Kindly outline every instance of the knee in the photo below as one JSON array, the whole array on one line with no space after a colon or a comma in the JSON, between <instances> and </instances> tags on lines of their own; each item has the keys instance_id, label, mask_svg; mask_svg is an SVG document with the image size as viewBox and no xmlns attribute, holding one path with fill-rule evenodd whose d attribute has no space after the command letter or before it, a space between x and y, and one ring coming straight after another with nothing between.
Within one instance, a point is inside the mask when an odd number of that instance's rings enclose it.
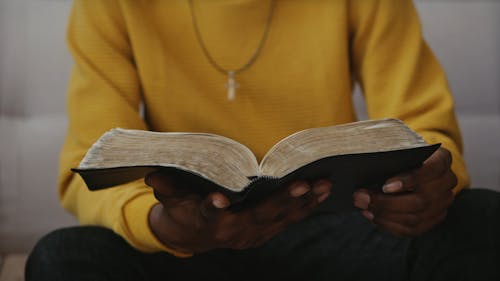
<instances>
[{"instance_id":1,"label":"knee","mask_svg":"<svg viewBox=\"0 0 500 281\"><path fill-rule=\"evenodd\" d=\"M26 280L60 280L56 275L69 270L76 264L83 264L93 259L91 252L96 249L103 248L113 239L118 240L117 235L110 230L99 227L73 227L54 231L41 238L32 250L28 258L25 269L25 274Z\"/></svg>"},{"instance_id":2,"label":"knee","mask_svg":"<svg viewBox=\"0 0 500 281\"><path fill-rule=\"evenodd\" d=\"M476 275L476 280L494 280L492 279L481 279L480 276L498 276L497 266L499 262L500 245L498 237L500 237L500 226L498 222L500 218L500 193L491 190L479 189L468 189L457 195L454 203L449 210L448 216L443 224L413 241L409 259L412 268L413 280L424 280L453 280L454 276L459 276L463 278L472 272ZM436 276L447 276L440 278ZM431 274L435 278L430 278Z\"/></svg>"},{"instance_id":3,"label":"knee","mask_svg":"<svg viewBox=\"0 0 500 281\"><path fill-rule=\"evenodd\" d=\"M500 219L500 193L491 190L481 189L468 189L470 190L465 190L458 194L452 207L450 208L447 220L450 226L453 226L456 230L460 229L462 233L466 233L471 238L476 236L485 242L490 239L486 239L491 236L492 239L496 241L500 232L500 224L497 223Z\"/></svg>"},{"instance_id":4,"label":"knee","mask_svg":"<svg viewBox=\"0 0 500 281\"><path fill-rule=\"evenodd\" d=\"M452 211L458 212L474 218L484 223L486 219L487 220L492 219L498 220L500 213L500 193L492 190L482 189L467 189L458 194L456 198L455 202L451 210Z\"/></svg>"},{"instance_id":5,"label":"knee","mask_svg":"<svg viewBox=\"0 0 500 281\"><path fill-rule=\"evenodd\" d=\"M26 263L25 272L26 280L35 280L34 276L45 276L47 272L59 272L58 268L60 268L64 254L64 250L63 241L68 234L69 230L67 229L61 229L52 232L40 239L32 250Z\"/></svg>"}]
</instances>

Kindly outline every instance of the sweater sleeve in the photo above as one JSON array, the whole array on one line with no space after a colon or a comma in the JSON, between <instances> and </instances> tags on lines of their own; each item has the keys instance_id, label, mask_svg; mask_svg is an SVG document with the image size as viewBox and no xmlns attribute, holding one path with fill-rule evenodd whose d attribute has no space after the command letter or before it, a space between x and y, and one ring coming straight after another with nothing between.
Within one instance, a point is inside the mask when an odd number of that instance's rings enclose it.
<instances>
[{"instance_id":1,"label":"sweater sleeve","mask_svg":"<svg viewBox=\"0 0 500 281\"><path fill-rule=\"evenodd\" d=\"M454 104L444 72L423 38L420 22L414 6L411 0L351 0L349 10L352 62L354 73L363 90L370 118L392 117L401 119L420 134L430 143L440 143L453 154L452 169L458 178L458 183L454 190L456 192L469 185L469 181L462 153L462 141L454 110Z\"/></svg>"},{"instance_id":2,"label":"sweater sleeve","mask_svg":"<svg viewBox=\"0 0 500 281\"><path fill-rule=\"evenodd\" d=\"M69 169L77 166L91 145L107 130L116 127L139 129L148 129L138 111L141 100L141 87L127 35L126 26L120 12L120 4L111 0L78 0L74 2L67 35L69 48L75 61L70 82L67 102L69 123L65 142L61 152L59 178L59 194L62 205L70 212L76 215L82 224L99 225L111 229L122 237L134 247L145 252L166 251L178 256L185 256L165 247L153 234L148 223L149 211L157 202L150 188L140 181L105 190L90 192L80 177L72 173Z\"/></svg>"}]
</instances>

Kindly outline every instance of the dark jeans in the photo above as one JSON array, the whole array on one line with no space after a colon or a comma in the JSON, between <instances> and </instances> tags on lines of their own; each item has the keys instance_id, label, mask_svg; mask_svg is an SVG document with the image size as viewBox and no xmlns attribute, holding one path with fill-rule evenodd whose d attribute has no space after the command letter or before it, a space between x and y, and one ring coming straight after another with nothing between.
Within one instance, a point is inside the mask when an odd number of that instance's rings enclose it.
<instances>
[{"instance_id":1,"label":"dark jeans","mask_svg":"<svg viewBox=\"0 0 500 281\"><path fill-rule=\"evenodd\" d=\"M26 266L26 280L70 280L74 281L85 280L219 280L365 280L500 280L500 194L492 191L475 189L462 192L456 199L444 223L422 236L414 239L396 237L375 227L356 212L329 214L318 214L290 227L260 248L242 251L226 250L217 250L185 259L176 258L166 253L146 254L136 251L112 231L98 227L77 227L58 230L41 239L31 253Z\"/></svg>"}]
</instances>

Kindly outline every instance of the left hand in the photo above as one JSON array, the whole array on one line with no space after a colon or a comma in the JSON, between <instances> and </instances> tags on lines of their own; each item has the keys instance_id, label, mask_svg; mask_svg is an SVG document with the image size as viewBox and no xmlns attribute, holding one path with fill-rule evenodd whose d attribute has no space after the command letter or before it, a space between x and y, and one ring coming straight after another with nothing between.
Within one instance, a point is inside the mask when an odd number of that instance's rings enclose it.
<instances>
[{"instance_id":1,"label":"left hand","mask_svg":"<svg viewBox=\"0 0 500 281\"><path fill-rule=\"evenodd\" d=\"M444 220L448 210L454 199L454 194L452 190L457 185L457 178L451 170L451 153L447 150L441 147L417 169L397 175L387 180L383 187L383 192L378 192L361 189L354 193L353 197L355 206L361 209L364 216L380 227L394 234L402 236L416 236L426 232Z\"/></svg>"}]
</instances>

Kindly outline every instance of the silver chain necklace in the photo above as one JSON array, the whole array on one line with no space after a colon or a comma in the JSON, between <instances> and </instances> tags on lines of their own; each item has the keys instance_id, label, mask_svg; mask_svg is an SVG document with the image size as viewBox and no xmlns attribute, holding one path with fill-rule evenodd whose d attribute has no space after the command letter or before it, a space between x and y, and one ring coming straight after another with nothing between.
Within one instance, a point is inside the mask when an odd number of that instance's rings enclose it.
<instances>
[{"instance_id":1,"label":"silver chain necklace","mask_svg":"<svg viewBox=\"0 0 500 281\"><path fill-rule=\"evenodd\" d=\"M271 0L270 3L269 13L263 35L256 50L247 62L242 66L238 68L234 69L226 69L216 62L215 60L209 52L204 42L199 28L194 9L193 0L188 0L189 3L192 21L197 39L202 49L204 54L212 66L218 71L222 73L227 76L227 82L225 85L228 90L227 94L227 98L231 101L235 99L236 95L236 90L239 86L235 79L235 75L247 69L255 62L261 51L268 36L269 31L274 12L275 0Z\"/></svg>"}]
</instances>

